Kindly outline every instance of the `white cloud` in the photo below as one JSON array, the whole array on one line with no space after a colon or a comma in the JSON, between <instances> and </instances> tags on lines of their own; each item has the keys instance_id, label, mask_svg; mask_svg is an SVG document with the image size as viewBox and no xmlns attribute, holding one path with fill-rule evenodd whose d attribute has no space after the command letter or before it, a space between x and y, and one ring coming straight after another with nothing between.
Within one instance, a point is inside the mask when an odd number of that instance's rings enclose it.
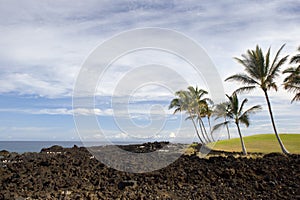
<instances>
[{"instance_id":1,"label":"white cloud","mask_svg":"<svg viewBox=\"0 0 300 200\"><path fill-rule=\"evenodd\" d=\"M50 108L48 109L39 109L41 110L33 109L0 109L0 112L14 112L19 113L17 112L32 114L40 115L44 114L49 115L82 115L87 116L91 115L104 116L112 116L113 112L112 113L112 109L104 109L106 110L96 109L76 108L77 109L58 108Z\"/></svg>"},{"instance_id":2,"label":"white cloud","mask_svg":"<svg viewBox=\"0 0 300 200\"><path fill-rule=\"evenodd\" d=\"M84 3L77 2L72 4L68 1L53 2L49 1L39 2L27 0L21 2L11 1L1 8L0 24L1 30L0 44L5 47L0 50L0 68L7 72L0 78L8 83L1 85L0 92L14 92L54 97L71 94L73 84L82 62L93 48L102 41L121 31L131 28L153 26L175 29L189 35L204 46L213 59L223 79L240 68L233 61L231 57L238 56L249 48L253 48L257 42L265 47L272 45L277 48L282 43L287 43L286 52L294 51L299 43L299 31L298 27L299 17L295 9L298 3L294 1L252 2L238 2L229 1L225 2L171 1L166 2L154 1L88 1ZM21 74L25 80L33 80L33 84L22 84L19 80Z\"/></svg>"},{"instance_id":3,"label":"white cloud","mask_svg":"<svg viewBox=\"0 0 300 200\"><path fill-rule=\"evenodd\" d=\"M290 54L296 50L300 42L300 31L299 27L300 19L299 2L291 0L283 1L245 1L241 2L231 1L222 2L200 1L142 1L130 0L126 1L90 0L82 2L56 1L11 0L0 6L0 71L0 94L6 94L10 93L26 95L40 96L49 98L70 97L81 65L95 47L105 40L120 32L133 28L150 27L159 27L177 30L187 35L204 47L216 66L223 80L230 75L243 70L242 66L235 62L232 57L239 56L257 44L261 45L265 51L271 44L273 57L275 52L283 43L287 44L281 55ZM101 97L114 94L117 103L123 102L131 94L131 100L141 107L132 107L130 111L136 117L150 113L149 105L155 101L160 100L159 104L169 101L173 96L172 92L154 87L134 88L134 84L148 76L138 71L131 76L132 80L124 79L124 74L133 69L137 65L153 63L171 66L181 75L188 78L189 84L205 86L202 80L197 76L179 59L161 52L141 52L133 55L121 58L108 70L103 82L95 93ZM2 109L1 112L23 112L33 114L66 115L78 114L85 115L111 116L114 109L100 106L93 109L86 109L84 106L72 109L61 106L63 108L25 109ZM298 115L298 104L289 105L292 95L281 89L276 93L270 93L275 116L290 116L294 117ZM181 87L176 78L162 70L157 70L155 78L163 78L168 81L166 85ZM255 97L263 95L258 91L252 93L249 97L249 102L266 105L264 99ZM230 93L237 88L237 84L225 82L224 87L226 93ZM118 112L121 116L126 115L128 110L124 109ZM162 113L157 110L152 110L153 116L158 116ZM164 107L165 114L170 118L171 111ZM268 116L265 109L258 117ZM190 134L193 130L189 126L185 132ZM148 106L142 105L143 101L150 101ZM129 86L136 90L135 94L130 90ZM279 86L282 81L282 77L278 79ZM288 126L281 125L291 130Z\"/></svg>"}]
</instances>

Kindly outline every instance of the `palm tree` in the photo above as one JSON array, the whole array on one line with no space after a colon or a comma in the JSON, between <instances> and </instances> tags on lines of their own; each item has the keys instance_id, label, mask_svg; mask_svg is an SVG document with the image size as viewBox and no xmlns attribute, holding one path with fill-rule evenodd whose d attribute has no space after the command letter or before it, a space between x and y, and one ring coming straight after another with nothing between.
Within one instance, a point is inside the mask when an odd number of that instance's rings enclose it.
<instances>
[{"instance_id":1,"label":"palm tree","mask_svg":"<svg viewBox=\"0 0 300 200\"><path fill-rule=\"evenodd\" d=\"M223 102L218 104L217 104L214 109L212 114L213 114L215 117L216 115L215 120L220 118L224 118L224 122L226 122L227 118L227 115L229 111L230 103L228 102ZM226 126L227 133L228 135L228 139L230 139L230 133L229 129L228 124L224 125Z\"/></svg>"},{"instance_id":2,"label":"palm tree","mask_svg":"<svg viewBox=\"0 0 300 200\"><path fill-rule=\"evenodd\" d=\"M296 67L290 67L282 72L285 74L289 74L284 80L284 88L289 91L292 92L297 93L291 101L292 104L294 101L298 101L300 100L300 53L291 58L290 63L291 64L295 64L299 63L299 65ZM298 48L298 51L300 51L300 45Z\"/></svg>"},{"instance_id":3,"label":"palm tree","mask_svg":"<svg viewBox=\"0 0 300 200\"><path fill-rule=\"evenodd\" d=\"M229 120L221 123L214 126L213 130L215 130L229 123L235 123L237 127L238 132L240 139L241 144L243 153L246 156L247 152L244 142L241 132L240 127L240 123L246 125L247 128L250 124L249 119L249 115L258 111L259 110L261 110L261 106L259 105L254 106L249 109L245 111L243 111L244 104L245 105L248 101L248 99L244 99L240 105L236 92L234 92L231 96L225 95L227 96L229 100L229 104L228 111L226 115Z\"/></svg>"},{"instance_id":4,"label":"palm tree","mask_svg":"<svg viewBox=\"0 0 300 200\"><path fill-rule=\"evenodd\" d=\"M175 108L173 114L175 114L178 112L186 112L186 113L189 117L185 119L191 119L192 122L197 135L201 143L204 144L204 142L200 136L199 133L195 120L194 121L195 115L193 110L192 99L190 95L187 91L179 90L181 91L178 91L174 94L178 97L176 98L175 98L170 102L169 109L171 109Z\"/></svg>"},{"instance_id":5,"label":"palm tree","mask_svg":"<svg viewBox=\"0 0 300 200\"><path fill-rule=\"evenodd\" d=\"M271 89L275 89L277 92L277 86L275 82L275 78L279 75L280 68L286 61L288 56L282 57L284 58L279 59L279 55L281 51L285 45L282 45L280 49L277 52L275 57L271 63L270 58L270 47L264 57L264 55L261 48L257 45L255 50L248 50L246 54L242 55L242 58L235 58L238 62L244 66L246 73L242 73L238 74L228 77L225 81L232 80L240 82L246 85L236 90L236 92L249 92L257 87L261 88L265 96L274 132L281 148L283 153L287 154L289 153L283 144L277 131L272 111L270 100L267 92Z\"/></svg>"},{"instance_id":6,"label":"palm tree","mask_svg":"<svg viewBox=\"0 0 300 200\"><path fill-rule=\"evenodd\" d=\"M204 96L208 94L208 92L202 89L200 89L196 86L195 88L191 86L189 86L188 89L188 91L190 95L193 100L191 101L193 102L192 105L194 113L197 115L197 119L199 124L199 126L203 134L204 131L205 136L204 138L206 142L211 142L211 141L208 135L203 121L202 118L206 116L208 112L207 110L208 104L208 102L213 102L208 98L204 98Z\"/></svg>"}]
</instances>

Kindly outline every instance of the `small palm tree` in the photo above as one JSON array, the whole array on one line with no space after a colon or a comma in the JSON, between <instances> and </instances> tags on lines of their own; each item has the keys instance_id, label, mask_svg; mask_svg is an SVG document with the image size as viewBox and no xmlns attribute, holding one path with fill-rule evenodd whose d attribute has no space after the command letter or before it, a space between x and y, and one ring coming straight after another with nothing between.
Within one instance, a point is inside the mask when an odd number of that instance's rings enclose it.
<instances>
[{"instance_id":1,"label":"small palm tree","mask_svg":"<svg viewBox=\"0 0 300 200\"><path fill-rule=\"evenodd\" d=\"M199 123L199 126L203 134L204 138L206 142L211 142L211 141L208 135L203 121L202 118L207 116L208 112L208 102L213 102L208 98L204 98L204 96L208 94L208 92L202 89L200 89L196 86L195 88L191 86L189 86L188 89L188 91L190 95L193 100L193 102L191 106L194 108L193 110L196 115L197 115L197 119Z\"/></svg>"},{"instance_id":2,"label":"small palm tree","mask_svg":"<svg viewBox=\"0 0 300 200\"><path fill-rule=\"evenodd\" d=\"M225 95L228 97L229 101L229 107L228 107L226 116L228 120L228 121L223 122L214 126L213 131L229 123L234 123L236 124L241 143L243 154L246 155L247 151L244 142L241 132L240 127L240 123L245 125L247 128L250 124L249 117L249 115L258 111L259 110L261 110L261 106L259 105L254 106L249 109L245 111L243 111L244 105L247 103L248 99L244 99L241 104L240 104L236 93L234 92L231 96Z\"/></svg>"},{"instance_id":3,"label":"small palm tree","mask_svg":"<svg viewBox=\"0 0 300 200\"><path fill-rule=\"evenodd\" d=\"M226 122L227 118L227 115L229 111L230 103L228 102L223 102L218 104L217 104L214 109L212 115L215 116L215 120L220 118L224 118L224 122ZM230 138L230 133L229 129L228 124L225 125L226 127L228 138L229 140Z\"/></svg>"},{"instance_id":4,"label":"small palm tree","mask_svg":"<svg viewBox=\"0 0 300 200\"><path fill-rule=\"evenodd\" d=\"M285 45L282 45L280 49L277 52L275 57L272 62L270 59L270 47L264 57L264 55L261 48L257 45L255 50L248 50L246 54L242 55L242 58L235 58L239 63L243 65L246 73L242 73L238 74L228 77L225 81L232 80L240 82L246 85L236 90L236 92L248 92L258 87L263 91L266 99L271 120L274 131L275 134L283 153L287 154L289 153L283 144L277 131L272 111L271 104L269 98L268 91L271 89L275 89L277 92L277 86L275 82L275 77L279 76L280 68L285 62L288 56L282 57L284 58L279 59L279 55L281 51Z\"/></svg>"},{"instance_id":5,"label":"small palm tree","mask_svg":"<svg viewBox=\"0 0 300 200\"><path fill-rule=\"evenodd\" d=\"M191 119L192 122L197 135L201 143L204 144L204 142L200 136L199 133L196 122L195 122L194 118L195 118L193 102L193 99L187 91L180 90L175 93L175 96L177 96L177 98L172 99L171 103L170 101L169 109L171 109L175 108L174 113L172 114L176 114L178 112L186 112L186 113L189 117L185 119Z\"/></svg>"},{"instance_id":6,"label":"small palm tree","mask_svg":"<svg viewBox=\"0 0 300 200\"><path fill-rule=\"evenodd\" d=\"M296 93L294 97L291 101L292 104L295 101L299 101L300 99L300 53L291 58L290 63L291 64L299 64L298 66L294 67L290 67L282 72L285 74L289 74L284 80L284 88L289 91L292 92ZM300 51L300 47L299 46L298 51Z\"/></svg>"}]
</instances>

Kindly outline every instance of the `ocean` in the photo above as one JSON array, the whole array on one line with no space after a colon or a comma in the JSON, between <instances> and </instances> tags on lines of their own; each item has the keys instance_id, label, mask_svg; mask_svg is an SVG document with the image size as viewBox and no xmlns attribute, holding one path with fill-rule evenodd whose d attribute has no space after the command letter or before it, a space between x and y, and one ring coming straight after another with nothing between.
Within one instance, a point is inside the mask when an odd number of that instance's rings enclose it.
<instances>
[{"instance_id":1,"label":"ocean","mask_svg":"<svg viewBox=\"0 0 300 200\"><path fill-rule=\"evenodd\" d=\"M0 141L0 151L2 150L6 150L10 152L24 153L25 152L40 152L42 148L46 148L50 147L54 145L57 145L68 148L68 147L72 147L76 144L79 148L80 147L84 146L82 142L80 141ZM118 142L113 142L113 144L120 145L130 144L139 143L137 142L131 142L125 141L127 142L121 141L116 141ZM93 146L98 145L99 147L99 142L85 142L86 146Z\"/></svg>"}]
</instances>

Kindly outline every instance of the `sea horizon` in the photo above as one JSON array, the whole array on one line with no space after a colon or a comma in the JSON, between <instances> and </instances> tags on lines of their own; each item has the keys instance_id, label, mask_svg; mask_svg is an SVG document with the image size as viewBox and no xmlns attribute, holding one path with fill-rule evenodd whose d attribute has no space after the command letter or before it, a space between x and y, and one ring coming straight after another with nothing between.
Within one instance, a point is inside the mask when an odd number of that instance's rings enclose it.
<instances>
[{"instance_id":1,"label":"sea horizon","mask_svg":"<svg viewBox=\"0 0 300 200\"><path fill-rule=\"evenodd\" d=\"M21 153L30 152L39 152L44 148L48 148L55 145L61 146L65 148L71 148L75 145L79 147L84 147L99 146L107 145L108 143L109 142L90 141L86 141L85 140L84 145L82 141L37 141L39 140L33 141L23 141L19 140L21 141L0 141L0 151L5 150L11 152ZM136 144L145 143L148 141L112 141L109 143L117 145Z\"/></svg>"}]
</instances>

